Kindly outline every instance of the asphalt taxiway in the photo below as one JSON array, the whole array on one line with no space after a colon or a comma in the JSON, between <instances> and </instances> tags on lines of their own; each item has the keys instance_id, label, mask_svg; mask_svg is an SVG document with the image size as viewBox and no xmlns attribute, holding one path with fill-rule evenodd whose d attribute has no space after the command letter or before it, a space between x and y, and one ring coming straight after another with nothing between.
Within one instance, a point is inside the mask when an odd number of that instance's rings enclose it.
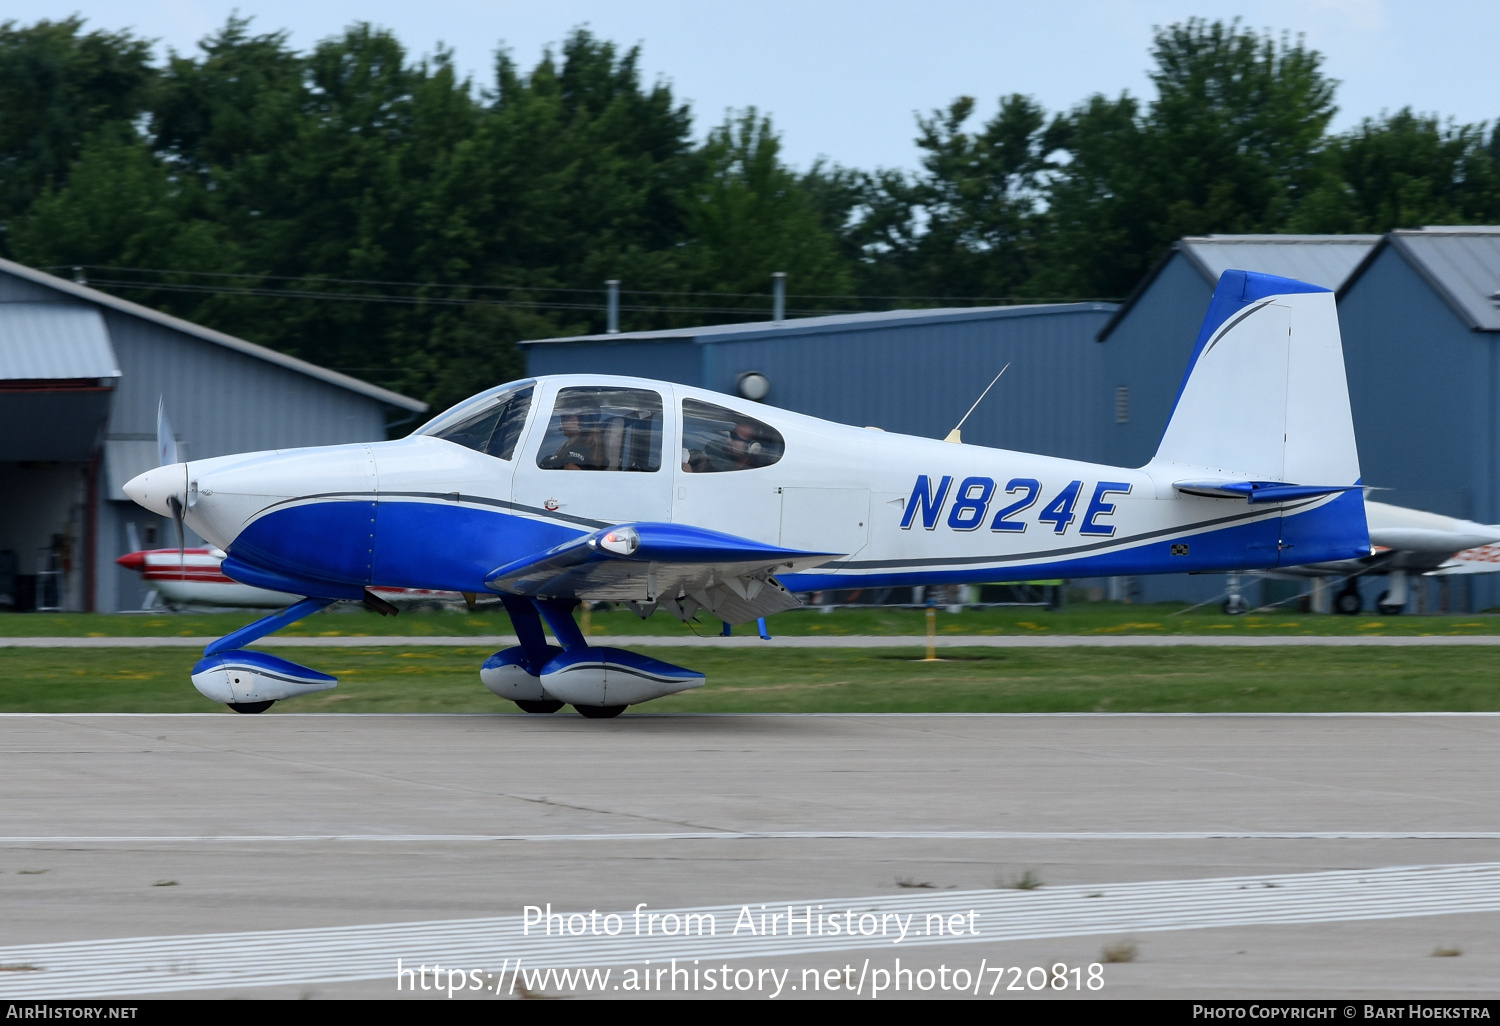
<instances>
[{"instance_id":1,"label":"asphalt taxiway","mask_svg":"<svg viewBox=\"0 0 1500 1026\"><path fill-rule=\"evenodd\" d=\"M469 937L453 954L496 968L527 904L583 913L821 903L924 914L982 908L977 933L938 943L682 948L683 957L732 958L736 966L801 968L903 957L906 965L1097 963L1105 946L1134 945L1134 960L1106 965L1106 997L1496 996L1500 936L1500 715L955 715L649 716L591 722L566 713L546 717L413 715L0 715L0 967L0 997L112 993L394 996L393 974L360 973L360 957L442 955L445 938ZM608 941L618 964L674 951ZM214 952L215 974L193 978L192 951ZM107 980L79 973L84 951L89 965L118 967Z\"/></svg>"}]
</instances>

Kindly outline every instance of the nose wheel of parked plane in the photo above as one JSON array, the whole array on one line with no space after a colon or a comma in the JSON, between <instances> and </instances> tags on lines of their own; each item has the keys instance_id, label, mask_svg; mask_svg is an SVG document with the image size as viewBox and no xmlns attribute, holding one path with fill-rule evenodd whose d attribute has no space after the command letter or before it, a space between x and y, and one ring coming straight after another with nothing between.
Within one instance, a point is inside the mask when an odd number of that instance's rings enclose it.
<instances>
[{"instance_id":1,"label":"nose wheel of parked plane","mask_svg":"<svg viewBox=\"0 0 1500 1026\"><path fill-rule=\"evenodd\" d=\"M547 714L554 713L563 708L564 702L551 700L516 700L515 704L524 712L531 714Z\"/></svg>"},{"instance_id":2,"label":"nose wheel of parked plane","mask_svg":"<svg viewBox=\"0 0 1500 1026\"><path fill-rule=\"evenodd\" d=\"M226 703L228 707L238 713L245 714L258 714L267 710L275 704L275 700L269 700L265 701L240 703Z\"/></svg>"},{"instance_id":3,"label":"nose wheel of parked plane","mask_svg":"<svg viewBox=\"0 0 1500 1026\"><path fill-rule=\"evenodd\" d=\"M574 705L575 710L586 718L612 718L620 715L628 707L624 705L599 706L593 705Z\"/></svg>"}]
</instances>

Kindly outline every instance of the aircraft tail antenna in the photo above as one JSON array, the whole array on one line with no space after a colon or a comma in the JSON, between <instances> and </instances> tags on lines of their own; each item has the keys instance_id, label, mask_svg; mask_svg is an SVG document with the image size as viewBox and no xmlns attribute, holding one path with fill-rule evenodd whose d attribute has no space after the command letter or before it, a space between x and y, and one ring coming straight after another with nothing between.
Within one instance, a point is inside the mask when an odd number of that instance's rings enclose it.
<instances>
[{"instance_id":1,"label":"aircraft tail antenna","mask_svg":"<svg viewBox=\"0 0 1500 1026\"><path fill-rule=\"evenodd\" d=\"M962 426L1008 369L1011 363L1007 362L957 424L944 438L945 442L961 444L961 435L960 430Z\"/></svg>"}]
</instances>

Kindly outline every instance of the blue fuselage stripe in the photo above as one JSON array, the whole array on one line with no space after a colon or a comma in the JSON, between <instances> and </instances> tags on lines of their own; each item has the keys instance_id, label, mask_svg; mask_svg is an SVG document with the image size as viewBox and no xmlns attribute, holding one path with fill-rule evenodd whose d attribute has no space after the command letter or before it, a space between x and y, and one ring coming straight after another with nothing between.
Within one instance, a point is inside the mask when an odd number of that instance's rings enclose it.
<instances>
[{"instance_id":1,"label":"blue fuselage stripe","mask_svg":"<svg viewBox=\"0 0 1500 1026\"><path fill-rule=\"evenodd\" d=\"M288 577L337 584L344 587L385 586L474 592L485 590L485 580L494 568L570 541L584 533L572 525L497 509L446 502L398 501L314 501L273 509L247 526L229 548L236 560ZM1353 491L1330 501L1310 504L1305 500L1280 516L1240 512L1173 529L1015 557L984 555L891 560L865 560L783 577L787 586L800 591L839 587L986 581L1238 570L1354 558L1368 553L1361 495Z\"/></svg>"}]
</instances>

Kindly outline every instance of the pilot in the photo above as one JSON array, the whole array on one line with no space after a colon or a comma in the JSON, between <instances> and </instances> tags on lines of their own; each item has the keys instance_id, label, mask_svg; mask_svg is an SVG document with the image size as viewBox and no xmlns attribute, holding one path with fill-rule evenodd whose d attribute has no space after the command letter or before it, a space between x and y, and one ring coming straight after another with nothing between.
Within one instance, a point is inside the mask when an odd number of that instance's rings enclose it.
<instances>
[{"instance_id":1,"label":"pilot","mask_svg":"<svg viewBox=\"0 0 1500 1026\"><path fill-rule=\"evenodd\" d=\"M555 452L539 461L539 466L543 469L588 470L599 469L600 465L598 458L599 448L597 432L586 426L581 414L570 412L559 415L559 426L564 438Z\"/></svg>"}]
</instances>

